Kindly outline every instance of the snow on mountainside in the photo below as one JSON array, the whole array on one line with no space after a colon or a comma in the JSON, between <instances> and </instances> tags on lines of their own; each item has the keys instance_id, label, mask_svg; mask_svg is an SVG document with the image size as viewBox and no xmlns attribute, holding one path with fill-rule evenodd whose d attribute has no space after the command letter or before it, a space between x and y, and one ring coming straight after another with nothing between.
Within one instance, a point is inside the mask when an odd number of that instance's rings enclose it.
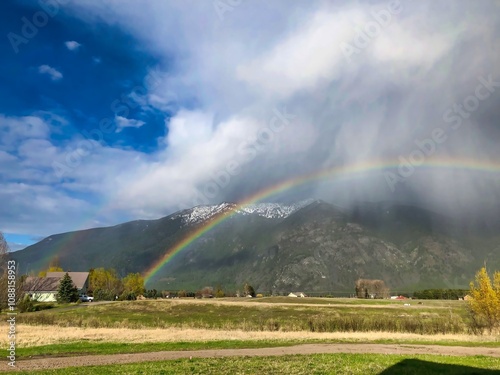
<instances>
[{"instance_id":1,"label":"snow on mountainside","mask_svg":"<svg viewBox=\"0 0 500 375\"><path fill-rule=\"evenodd\" d=\"M218 214L230 211L234 211L238 214L248 215L249 214L254 214L271 219L281 218L285 218L294 212L301 208L311 204L314 200L310 199L288 205L276 203L262 203L250 204L241 206L233 203L223 203L215 205L209 205L197 206L191 209L185 210L176 215L171 216L171 220L182 216L183 224L196 224L207 220Z\"/></svg>"},{"instance_id":2,"label":"snow on mountainside","mask_svg":"<svg viewBox=\"0 0 500 375\"><path fill-rule=\"evenodd\" d=\"M294 204L288 205L281 204L275 203L267 203L251 204L243 206L238 211L251 214L251 213L255 213L261 216L268 218L283 218L287 217L294 212L301 208L311 204L314 200L305 200Z\"/></svg>"}]
</instances>

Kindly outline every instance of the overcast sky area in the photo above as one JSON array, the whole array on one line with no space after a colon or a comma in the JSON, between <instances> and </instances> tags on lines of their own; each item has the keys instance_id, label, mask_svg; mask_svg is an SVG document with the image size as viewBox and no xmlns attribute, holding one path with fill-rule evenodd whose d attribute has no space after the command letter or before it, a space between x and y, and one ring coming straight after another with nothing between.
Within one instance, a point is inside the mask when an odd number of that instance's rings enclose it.
<instances>
[{"instance_id":1,"label":"overcast sky area","mask_svg":"<svg viewBox=\"0 0 500 375\"><path fill-rule=\"evenodd\" d=\"M6 1L0 3L0 230L5 233L13 251L51 234L142 219L155 219L194 205L241 200L278 183L329 168L383 161L395 167L313 181L265 199L285 203L306 198L323 199L345 207L356 201L394 201L424 206L455 217L499 209L500 204L500 2L491 1L293 1L194 1L72 0ZM466 162L483 170L460 168ZM428 168L441 162L451 167Z\"/></svg>"}]
</instances>

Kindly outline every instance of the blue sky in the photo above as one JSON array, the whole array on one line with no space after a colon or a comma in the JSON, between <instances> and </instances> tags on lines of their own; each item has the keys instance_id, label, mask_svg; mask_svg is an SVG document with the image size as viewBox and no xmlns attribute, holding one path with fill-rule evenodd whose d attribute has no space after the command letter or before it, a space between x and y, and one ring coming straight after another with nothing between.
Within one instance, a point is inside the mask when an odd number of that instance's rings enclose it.
<instances>
[{"instance_id":1,"label":"blue sky","mask_svg":"<svg viewBox=\"0 0 500 375\"><path fill-rule=\"evenodd\" d=\"M138 127L124 127L121 131L106 135L104 141L107 146L141 151L146 154L157 151L157 139L166 135L165 120L170 114L139 105L132 100L124 102L121 98L128 98L134 86L146 90L144 79L149 69L168 66L168 61L161 61L152 54L141 49L141 45L130 35L117 27L98 23L90 25L67 13L61 8L54 17L45 12L47 21L41 16L39 23L47 24L39 29L32 38L23 38L23 16L33 23L35 13L45 10L35 1L13 1L2 4L1 20L3 37L1 46L2 54L0 77L0 112L4 118L16 119L32 117L43 120L49 129L45 140L55 145L64 145L81 136L85 130L89 132L99 127L101 119L109 118L118 126L127 122L115 122L116 114L124 111L123 104L127 107L129 123L143 126ZM60 184L73 180L69 177L53 181L52 187L71 197L82 199L91 204L99 204L99 195L66 189ZM19 178L14 171L3 182L20 183L37 185L39 181L37 173L53 174L53 169L38 165L37 172L30 175L29 170L25 169L28 175ZM40 239L38 234L23 234L5 233L13 250ZM20 153L13 150L10 155L20 158ZM19 37L28 43L19 42ZM117 99L119 104L112 106Z\"/></svg>"},{"instance_id":2,"label":"blue sky","mask_svg":"<svg viewBox=\"0 0 500 375\"><path fill-rule=\"evenodd\" d=\"M2 48L4 52L3 67L0 77L4 83L0 89L0 94L3 98L0 109L5 116L28 115L41 110L64 117L72 126L61 133L59 138L68 140L78 132L94 129L102 118L113 117L114 113L111 105L114 100L128 94L134 86L141 86L148 67L153 67L161 63L155 57L145 51L128 35L118 28L100 24L90 26L71 15L62 14L62 8L55 17L50 17L47 23L28 43L14 44L19 52L15 53L9 38L2 38ZM136 132L126 129L117 136L107 137L106 142L113 145L140 147L146 152L155 149L155 138L164 134L163 119L154 112L143 111L138 108L131 109L130 117L147 122L149 126ZM43 11L36 2L13 2L10 6L3 5L9 12L2 12L2 27L22 37L22 16L32 20L36 12ZM39 69L44 65L53 71L42 73Z\"/></svg>"},{"instance_id":3,"label":"blue sky","mask_svg":"<svg viewBox=\"0 0 500 375\"><path fill-rule=\"evenodd\" d=\"M282 180L329 167L378 159L402 160L415 150L416 141L426 138L437 128L450 129L442 114L474 93L482 78L500 82L498 3L485 1L481 5L445 1L438 4L391 1L332 2L322 1L298 2L291 6L285 1L266 2L190 1L9 1L0 4L0 191L0 226L14 251L53 233L117 224L126 220L159 218L182 208L223 201L236 201ZM450 215L499 204L499 174L473 174L461 171L417 171L392 187L383 174L367 173L353 181L329 181L302 187L271 199L292 200L315 197L345 205L360 200L401 200L433 207ZM425 158L468 159L492 163L500 161L498 115L500 92L494 84L488 99L481 100L460 129Z\"/></svg>"}]
</instances>

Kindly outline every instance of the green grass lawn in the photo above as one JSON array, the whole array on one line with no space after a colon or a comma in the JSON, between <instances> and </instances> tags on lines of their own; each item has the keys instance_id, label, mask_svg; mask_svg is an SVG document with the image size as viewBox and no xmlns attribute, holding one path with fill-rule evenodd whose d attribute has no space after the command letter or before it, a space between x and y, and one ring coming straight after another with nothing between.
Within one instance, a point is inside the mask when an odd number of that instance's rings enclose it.
<instances>
[{"instance_id":1,"label":"green grass lawn","mask_svg":"<svg viewBox=\"0 0 500 375\"><path fill-rule=\"evenodd\" d=\"M80 374L84 375L91 374L129 375L148 374L212 374L223 375L246 374L281 374L294 375L303 374L368 375L372 374L389 375L423 375L460 375L466 374L487 375L500 374L500 359L496 358L478 356L472 357L451 357L427 355L410 356L394 355L362 354L319 354L315 355L294 355L278 357L243 357L192 359L183 359L167 361L101 366L76 367L53 370L18 372L22 374Z\"/></svg>"},{"instance_id":2,"label":"green grass lawn","mask_svg":"<svg viewBox=\"0 0 500 375\"><path fill-rule=\"evenodd\" d=\"M480 347L500 348L500 341L494 342L481 342L439 341L441 342L426 341L383 339L372 341L341 339L331 340L309 340L231 340L188 342L143 343L141 343L92 342L83 341L23 348L18 348L16 353L19 359L31 357L47 357L74 356L98 354L102 355L132 353L138 353L164 351L201 350L218 349L268 348L273 347L290 346L303 344L326 343L352 343L405 344Z\"/></svg>"}]
</instances>

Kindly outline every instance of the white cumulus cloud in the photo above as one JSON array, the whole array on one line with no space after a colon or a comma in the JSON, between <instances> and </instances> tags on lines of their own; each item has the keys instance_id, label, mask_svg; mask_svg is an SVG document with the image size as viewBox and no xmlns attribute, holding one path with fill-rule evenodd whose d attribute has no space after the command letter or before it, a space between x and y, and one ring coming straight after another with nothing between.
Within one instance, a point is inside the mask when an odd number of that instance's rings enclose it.
<instances>
[{"instance_id":1,"label":"white cumulus cloud","mask_svg":"<svg viewBox=\"0 0 500 375\"><path fill-rule=\"evenodd\" d=\"M81 46L81 44L75 41L67 41L66 40L65 45L69 51L74 51L78 50Z\"/></svg>"},{"instance_id":2,"label":"white cumulus cloud","mask_svg":"<svg viewBox=\"0 0 500 375\"><path fill-rule=\"evenodd\" d=\"M116 127L117 125L116 131L117 133L121 132L124 128L139 128L146 124L144 123L146 122L139 120L135 119L131 119L120 116L116 116L115 119Z\"/></svg>"},{"instance_id":3,"label":"white cumulus cloud","mask_svg":"<svg viewBox=\"0 0 500 375\"><path fill-rule=\"evenodd\" d=\"M48 65L42 65L38 67L38 72L41 74L47 74L51 79L51 80L55 81L59 80L63 78L63 74L61 72L54 68Z\"/></svg>"}]
</instances>

